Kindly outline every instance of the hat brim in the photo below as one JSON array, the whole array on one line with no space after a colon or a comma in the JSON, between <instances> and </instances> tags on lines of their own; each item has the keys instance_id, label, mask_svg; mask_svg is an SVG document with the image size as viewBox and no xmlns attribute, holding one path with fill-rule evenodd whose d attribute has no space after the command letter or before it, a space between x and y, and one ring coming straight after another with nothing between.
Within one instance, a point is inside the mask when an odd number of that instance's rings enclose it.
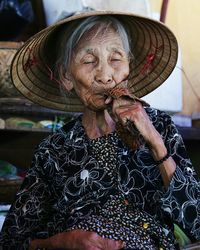
<instances>
[{"instance_id":1,"label":"hat brim","mask_svg":"<svg viewBox=\"0 0 200 250\"><path fill-rule=\"evenodd\" d=\"M173 33L164 25L157 21L130 13L113 12L107 11L91 11L93 12L84 13L67 18L53 25L48 27L36 34L21 47L15 55L11 67L11 74L12 80L17 89L27 98L40 105L50 108L72 112L83 112L83 105L74 91L66 95L62 95L59 82L53 75L55 62L50 52L55 53L53 45L53 42L57 40L61 28L78 19L82 19L90 16L103 15L112 15L121 21L129 32L131 43L131 49L134 57L130 64L130 73L128 85L132 93L138 97L142 97L151 92L163 83L169 76L173 70L176 64L178 55L178 46L177 41Z\"/></svg>"}]
</instances>

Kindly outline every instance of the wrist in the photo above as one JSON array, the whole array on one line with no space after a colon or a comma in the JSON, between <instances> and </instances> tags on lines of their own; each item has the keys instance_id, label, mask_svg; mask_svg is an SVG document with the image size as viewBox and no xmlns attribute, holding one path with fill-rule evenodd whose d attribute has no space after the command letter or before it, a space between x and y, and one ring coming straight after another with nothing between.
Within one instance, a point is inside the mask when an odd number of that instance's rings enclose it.
<instances>
[{"instance_id":1,"label":"wrist","mask_svg":"<svg viewBox=\"0 0 200 250\"><path fill-rule=\"evenodd\" d=\"M169 152L167 152L167 153L164 157L159 160L155 161L155 165L159 166L160 165L164 163L166 161L167 161L170 156Z\"/></svg>"},{"instance_id":2,"label":"wrist","mask_svg":"<svg viewBox=\"0 0 200 250\"><path fill-rule=\"evenodd\" d=\"M161 142L157 142L156 146L152 147L151 148L152 155L155 161L159 161L165 157L168 153L166 146L165 146L163 141L159 141Z\"/></svg>"},{"instance_id":3,"label":"wrist","mask_svg":"<svg viewBox=\"0 0 200 250\"><path fill-rule=\"evenodd\" d=\"M157 161L161 159L167 154L167 150L163 140L161 136L155 128L154 130L149 132L148 139L148 141L147 142L149 146L153 157L155 161Z\"/></svg>"}]
</instances>

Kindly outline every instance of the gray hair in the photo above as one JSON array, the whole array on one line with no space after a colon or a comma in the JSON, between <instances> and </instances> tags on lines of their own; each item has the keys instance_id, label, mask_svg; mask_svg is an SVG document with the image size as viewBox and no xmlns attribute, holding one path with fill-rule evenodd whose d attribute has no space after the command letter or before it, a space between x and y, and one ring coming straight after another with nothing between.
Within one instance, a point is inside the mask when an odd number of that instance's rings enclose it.
<instances>
[{"instance_id":1,"label":"gray hair","mask_svg":"<svg viewBox=\"0 0 200 250\"><path fill-rule=\"evenodd\" d=\"M95 27L98 27L98 29L94 35L95 37L100 32L111 27L112 28L118 33L122 41L123 46L126 53L127 53L128 57L131 57L131 54L129 38L128 34L125 28L121 22L116 18L112 16L92 16L83 20L79 20L73 21L71 25L68 25L68 28L64 27L66 28L61 32L59 47L59 51L57 60L56 64L57 72L58 76L60 76L60 71L59 67L63 67L66 71L68 73L70 73L70 64L72 59L73 53L76 47L80 41L82 37L90 31ZM72 29L74 31L71 33Z\"/></svg>"}]
</instances>

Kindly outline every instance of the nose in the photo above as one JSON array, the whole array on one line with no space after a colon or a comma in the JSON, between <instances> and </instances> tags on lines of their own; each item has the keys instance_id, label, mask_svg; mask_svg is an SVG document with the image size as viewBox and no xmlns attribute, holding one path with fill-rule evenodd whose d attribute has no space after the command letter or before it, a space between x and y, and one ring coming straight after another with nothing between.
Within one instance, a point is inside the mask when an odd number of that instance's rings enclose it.
<instances>
[{"instance_id":1,"label":"nose","mask_svg":"<svg viewBox=\"0 0 200 250\"><path fill-rule=\"evenodd\" d=\"M113 72L112 68L108 65L105 65L100 68L98 70L97 68L96 75L95 79L97 83L102 84L109 84L113 82Z\"/></svg>"}]
</instances>

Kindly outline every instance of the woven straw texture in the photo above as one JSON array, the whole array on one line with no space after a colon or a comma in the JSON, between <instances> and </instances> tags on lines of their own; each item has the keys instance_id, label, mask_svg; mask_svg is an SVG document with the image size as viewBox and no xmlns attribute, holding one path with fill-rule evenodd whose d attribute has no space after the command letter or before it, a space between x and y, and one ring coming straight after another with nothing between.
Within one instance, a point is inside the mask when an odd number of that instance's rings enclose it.
<instances>
[{"instance_id":1,"label":"woven straw texture","mask_svg":"<svg viewBox=\"0 0 200 250\"><path fill-rule=\"evenodd\" d=\"M165 26L159 22L143 17L125 13L107 12L103 11L99 12L94 11L88 13L80 14L63 20L43 30L30 39L26 43L18 52L13 60L11 72L13 82L22 94L34 102L46 107L56 109L72 112L82 112L83 106L75 93L71 93L66 97L61 94L58 81L53 76L56 54L56 48L59 47L58 41L59 33L73 21L79 19L94 15L113 15L121 21L129 32L131 39L131 48L134 58L130 66L130 73L128 85L132 93L139 97L146 95L162 84L166 80L173 70L176 64L178 52L177 40L171 31ZM73 31L70 29L69 34Z\"/></svg>"},{"instance_id":2,"label":"woven straw texture","mask_svg":"<svg viewBox=\"0 0 200 250\"><path fill-rule=\"evenodd\" d=\"M0 97L17 97L22 95L20 94L12 83L10 73L10 66L13 58L18 49L22 46L22 43L12 42L0 42Z\"/></svg>"}]
</instances>

